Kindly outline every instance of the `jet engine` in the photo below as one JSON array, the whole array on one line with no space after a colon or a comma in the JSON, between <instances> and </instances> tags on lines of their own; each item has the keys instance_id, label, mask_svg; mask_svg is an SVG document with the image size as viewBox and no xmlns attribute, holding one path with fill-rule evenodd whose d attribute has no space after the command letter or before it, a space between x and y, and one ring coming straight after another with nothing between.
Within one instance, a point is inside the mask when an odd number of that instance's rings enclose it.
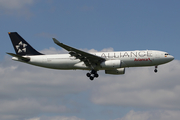
<instances>
[{"instance_id":1,"label":"jet engine","mask_svg":"<svg viewBox=\"0 0 180 120\"><path fill-rule=\"evenodd\" d=\"M110 70L105 70L105 74L111 74L116 75L125 74L125 68L120 68L116 69Z\"/></svg>"},{"instance_id":2,"label":"jet engine","mask_svg":"<svg viewBox=\"0 0 180 120\"><path fill-rule=\"evenodd\" d=\"M102 68L120 68L121 66L121 60L108 60L106 61L105 61L100 64Z\"/></svg>"}]
</instances>

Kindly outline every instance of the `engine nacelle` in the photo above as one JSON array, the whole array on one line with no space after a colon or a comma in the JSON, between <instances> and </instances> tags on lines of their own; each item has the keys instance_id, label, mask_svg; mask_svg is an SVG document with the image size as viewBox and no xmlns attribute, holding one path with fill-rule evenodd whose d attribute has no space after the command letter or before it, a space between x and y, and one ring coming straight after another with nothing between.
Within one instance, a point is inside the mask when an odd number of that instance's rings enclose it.
<instances>
[{"instance_id":1,"label":"engine nacelle","mask_svg":"<svg viewBox=\"0 0 180 120\"><path fill-rule=\"evenodd\" d=\"M116 75L125 74L125 68L119 68L117 69L109 70L105 70L105 73L108 74L112 74Z\"/></svg>"},{"instance_id":2,"label":"engine nacelle","mask_svg":"<svg viewBox=\"0 0 180 120\"><path fill-rule=\"evenodd\" d=\"M106 61L105 61L100 64L102 68L120 68L121 66L121 60L108 60Z\"/></svg>"}]
</instances>

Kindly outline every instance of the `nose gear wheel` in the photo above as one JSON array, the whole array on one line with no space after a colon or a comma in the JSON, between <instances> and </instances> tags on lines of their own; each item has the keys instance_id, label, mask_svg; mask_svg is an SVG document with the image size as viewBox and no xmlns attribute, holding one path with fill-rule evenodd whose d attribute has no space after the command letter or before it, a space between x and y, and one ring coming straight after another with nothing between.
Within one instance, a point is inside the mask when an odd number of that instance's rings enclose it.
<instances>
[{"instance_id":1,"label":"nose gear wheel","mask_svg":"<svg viewBox=\"0 0 180 120\"><path fill-rule=\"evenodd\" d=\"M154 72L157 73L158 72L157 67L156 65L155 68Z\"/></svg>"}]
</instances>

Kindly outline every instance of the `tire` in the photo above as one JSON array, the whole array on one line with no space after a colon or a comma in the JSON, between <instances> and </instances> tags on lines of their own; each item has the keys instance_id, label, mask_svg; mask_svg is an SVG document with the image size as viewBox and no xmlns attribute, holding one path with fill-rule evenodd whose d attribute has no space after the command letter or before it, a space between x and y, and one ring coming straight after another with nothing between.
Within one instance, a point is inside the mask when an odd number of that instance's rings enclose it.
<instances>
[{"instance_id":1,"label":"tire","mask_svg":"<svg viewBox=\"0 0 180 120\"><path fill-rule=\"evenodd\" d=\"M156 69L154 71L156 74L158 70Z\"/></svg>"},{"instance_id":2,"label":"tire","mask_svg":"<svg viewBox=\"0 0 180 120\"><path fill-rule=\"evenodd\" d=\"M94 77L98 78L100 76L98 74L94 74Z\"/></svg>"},{"instance_id":3,"label":"tire","mask_svg":"<svg viewBox=\"0 0 180 120\"><path fill-rule=\"evenodd\" d=\"M90 80L94 80L94 77L90 76Z\"/></svg>"},{"instance_id":4,"label":"tire","mask_svg":"<svg viewBox=\"0 0 180 120\"><path fill-rule=\"evenodd\" d=\"M94 69L93 71L92 69L91 74L96 74L97 73Z\"/></svg>"},{"instance_id":5,"label":"tire","mask_svg":"<svg viewBox=\"0 0 180 120\"><path fill-rule=\"evenodd\" d=\"M89 73L86 74L88 78L89 77L92 75Z\"/></svg>"}]
</instances>

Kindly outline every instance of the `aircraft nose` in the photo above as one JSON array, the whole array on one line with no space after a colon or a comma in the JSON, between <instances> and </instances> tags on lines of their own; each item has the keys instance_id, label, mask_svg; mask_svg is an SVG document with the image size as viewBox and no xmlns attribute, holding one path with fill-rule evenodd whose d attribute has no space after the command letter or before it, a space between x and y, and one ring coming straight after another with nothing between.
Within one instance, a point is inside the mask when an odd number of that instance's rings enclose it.
<instances>
[{"instance_id":1,"label":"aircraft nose","mask_svg":"<svg viewBox=\"0 0 180 120\"><path fill-rule=\"evenodd\" d=\"M170 61L174 60L174 58L171 54L169 57Z\"/></svg>"}]
</instances>

